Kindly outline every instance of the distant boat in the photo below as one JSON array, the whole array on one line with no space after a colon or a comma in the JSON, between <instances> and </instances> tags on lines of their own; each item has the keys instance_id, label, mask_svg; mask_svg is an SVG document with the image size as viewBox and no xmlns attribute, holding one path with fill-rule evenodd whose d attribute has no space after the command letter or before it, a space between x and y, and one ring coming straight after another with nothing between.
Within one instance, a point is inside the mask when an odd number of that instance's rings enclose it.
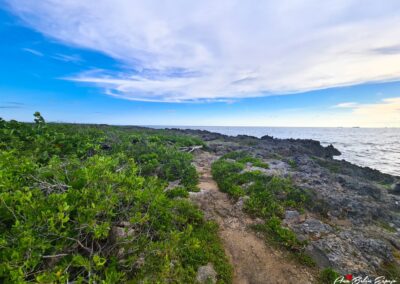
<instances>
[{"instance_id":1,"label":"distant boat","mask_svg":"<svg viewBox=\"0 0 400 284\"><path fill-rule=\"evenodd\" d=\"M362 128L358 126L354 126L356 127L351 127L354 128Z\"/></svg>"}]
</instances>

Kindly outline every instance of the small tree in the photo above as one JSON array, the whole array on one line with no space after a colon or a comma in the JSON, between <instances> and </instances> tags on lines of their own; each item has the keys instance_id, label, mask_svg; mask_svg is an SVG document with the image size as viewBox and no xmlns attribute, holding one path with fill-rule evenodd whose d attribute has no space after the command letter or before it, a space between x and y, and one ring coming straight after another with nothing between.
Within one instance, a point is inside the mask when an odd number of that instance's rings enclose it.
<instances>
[{"instance_id":1,"label":"small tree","mask_svg":"<svg viewBox=\"0 0 400 284\"><path fill-rule=\"evenodd\" d=\"M44 119L41 115L40 112L36 111L34 114L35 119L34 120L36 124L40 125L45 124L45 120Z\"/></svg>"}]
</instances>

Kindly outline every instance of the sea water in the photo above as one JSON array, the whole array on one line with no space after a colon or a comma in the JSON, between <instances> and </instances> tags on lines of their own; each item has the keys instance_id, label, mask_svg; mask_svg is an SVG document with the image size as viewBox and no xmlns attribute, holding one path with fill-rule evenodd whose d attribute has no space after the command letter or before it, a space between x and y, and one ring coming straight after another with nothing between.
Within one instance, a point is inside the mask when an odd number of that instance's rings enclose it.
<instances>
[{"instance_id":1,"label":"sea water","mask_svg":"<svg viewBox=\"0 0 400 284\"><path fill-rule=\"evenodd\" d=\"M286 127L229 127L207 126L169 126L168 128L173 127L185 129L199 129L234 136L241 134L260 137L267 135L283 139L289 138L300 139L312 139L320 141L323 146L331 144L343 154L334 158L339 159L344 159L355 164L376 169L389 174L400 176L400 128L332 128Z\"/></svg>"}]
</instances>

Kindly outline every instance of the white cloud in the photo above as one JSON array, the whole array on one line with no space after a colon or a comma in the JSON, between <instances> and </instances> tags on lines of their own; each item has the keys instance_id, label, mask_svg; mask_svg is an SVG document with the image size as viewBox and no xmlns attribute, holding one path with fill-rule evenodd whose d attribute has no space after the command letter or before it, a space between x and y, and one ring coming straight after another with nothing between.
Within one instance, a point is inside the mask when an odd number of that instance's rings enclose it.
<instances>
[{"instance_id":1,"label":"white cloud","mask_svg":"<svg viewBox=\"0 0 400 284\"><path fill-rule=\"evenodd\" d=\"M33 54L33 55L41 57L45 55L44 54L36 50L28 48L22 48L23 51Z\"/></svg>"},{"instance_id":2,"label":"white cloud","mask_svg":"<svg viewBox=\"0 0 400 284\"><path fill-rule=\"evenodd\" d=\"M330 115L332 120L327 124L331 126L352 126L375 127L400 127L400 97L385 98L379 102L375 103L364 104L352 102L350 103L342 103L334 106L334 108L346 108L350 112L340 113L335 112ZM328 121L328 116L321 120L326 126Z\"/></svg>"},{"instance_id":3,"label":"white cloud","mask_svg":"<svg viewBox=\"0 0 400 284\"><path fill-rule=\"evenodd\" d=\"M400 97L394 97L381 100L375 103L364 104L360 103L352 103L352 106L348 105L344 109L339 111L335 109L331 108L311 111L307 109L280 109L272 113L252 113L247 116L245 120L239 116L230 117L223 122L227 125L248 126L281 126L302 127L306 126L313 127L352 127L356 126L363 127L400 127ZM221 125L221 120L210 119L209 125ZM191 122L184 122L189 125Z\"/></svg>"},{"instance_id":4,"label":"white cloud","mask_svg":"<svg viewBox=\"0 0 400 284\"><path fill-rule=\"evenodd\" d=\"M353 108L358 105L357 104L356 102L343 102L345 103L340 103L332 107L337 108Z\"/></svg>"},{"instance_id":5,"label":"white cloud","mask_svg":"<svg viewBox=\"0 0 400 284\"><path fill-rule=\"evenodd\" d=\"M315 0L249 1L229 0L213 1L209 0L199 1L178 0L174 1L104 0L71 0L67 1L51 0L34 1L26 0L8 0L10 10L21 17L28 25L49 36L68 44L102 52L120 61L128 71L111 74L107 72L96 72L90 75L86 72L69 79L92 84L105 88L108 94L122 98L135 100L175 102L224 100L295 92L374 81L400 80L400 1L349 0L323 1Z\"/></svg>"},{"instance_id":6,"label":"white cloud","mask_svg":"<svg viewBox=\"0 0 400 284\"><path fill-rule=\"evenodd\" d=\"M75 54L71 55L61 54L56 54L52 56L52 58L61 61L66 62L79 63L83 61L81 57L80 56Z\"/></svg>"},{"instance_id":7,"label":"white cloud","mask_svg":"<svg viewBox=\"0 0 400 284\"><path fill-rule=\"evenodd\" d=\"M383 99L381 102L372 104L361 104L354 107L352 113L355 119L357 119L360 125L365 125L379 127L385 126L400 127L400 97L391 98Z\"/></svg>"}]
</instances>

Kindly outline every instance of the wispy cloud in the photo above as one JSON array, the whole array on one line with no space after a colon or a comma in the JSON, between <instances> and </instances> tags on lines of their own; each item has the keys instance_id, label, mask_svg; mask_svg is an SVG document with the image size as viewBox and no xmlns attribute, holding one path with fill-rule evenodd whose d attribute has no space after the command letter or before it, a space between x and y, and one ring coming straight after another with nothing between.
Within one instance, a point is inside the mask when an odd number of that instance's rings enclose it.
<instances>
[{"instance_id":1,"label":"wispy cloud","mask_svg":"<svg viewBox=\"0 0 400 284\"><path fill-rule=\"evenodd\" d=\"M4 104L0 105L0 109L19 109L24 107L25 105L24 103L16 102L8 101L10 102L4 102Z\"/></svg>"},{"instance_id":2,"label":"wispy cloud","mask_svg":"<svg viewBox=\"0 0 400 284\"><path fill-rule=\"evenodd\" d=\"M108 95L131 100L174 102L197 101L223 101L243 98L296 92L375 81L400 80L400 55L397 48L400 44L400 4L397 0L376 1L342 0L327 2L317 0L303 1L253 1L169 1L97 0L66 1L46 0L40 1L18 0L8 0L9 8L30 26L48 36L70 45L99 51L121 62L127 68L117 73L100 72L90 75L85 72L68 79L102 87ZM179 70L178 74L170 70Z\"/></svg>"},{"instance_id":3,"label":"wispy cloud","mask_svg":"<svg viewBox=\"0 0 400 284\"><path fill-rule=\"evenodd\" d=\"M384 126L393 126L400 127L400 97L394 97L396 98L391 98L383 99L380 103L366 104L362 104L358 105L353 108L353 113L355 117L358 117L360 124L365 125L372 125L374 124L379 127Z\"/></svg>"},{"instance_id":4,"label":"wispy cloud","mask_svg":"<svg viewBox=\"0 0 400 284\"><path fill-rule=\"evenodd\" d=\"M60 61L67 62L78 63L83 62L83 60L79 55L75 54L71 55L61 54L56 54L52 56L52 58Z\"/></svg>"},{"instance_id":5,"label":"wispy cloud","mask_svg":"<svg viewBox=\"0 0 400 284\"><path fill-rule=\"evenodd\" d=\"M83 60L80 55L76 54L69 55L65 54L58 53L53 55L48 55L52 58L56 60L62 61L64 62L79 63L83 62ZM29 48L22 48L22 50L29 53L39 57L44 57L45 55L41 52L37 50Z\"/></svg>"},{"instance_id":6,"label":"wispy cloud","mask_svg":"<svg viewBox=\"0 0 400 284\"><path fill-rule=\"evenodd\" d=\"M371 126L380 127L385 126L400 127L400 97L395 97L393 98L388 98L384 99L377 103L363 104L351 102L352 103L345 103L339 104L333 107L348 108L351 112L351 116L344 116L345 119L341 119L342 115L337 113L336 118L338 120L342 120L342 125L350 125Z\"/></svg>"},{"instance_id":7,"label":"wispy cloud","mask_svg":"<svg viewBox=\"0 0 400 284\"><path fill-rule=\"evenodd\" d=\"M26 103L12 101L8 101L4 103L12 105L24 106L25 104Z\"/></svg>"},{"instance_id":8,"label":"wispy cloud","mask_svg":"<svg viewBox=\"0 0 400 284\"><path fill-rule=\"evenodd\" d=\"M357 106L358 104L355 102L345 102L332 106L335 108L353 108Z\"/></svg>"},{"instance_id":9,"label":"wispy cloud","mask_svg":"<svg viewBox=\"0 0 400 284\"><path fill-rule=\"evenodd\" d=\"M22 48L23 51L30 53L36 56L42 57L45 55L41 52L30 48Z\"/></svg>"}]
</instances>

